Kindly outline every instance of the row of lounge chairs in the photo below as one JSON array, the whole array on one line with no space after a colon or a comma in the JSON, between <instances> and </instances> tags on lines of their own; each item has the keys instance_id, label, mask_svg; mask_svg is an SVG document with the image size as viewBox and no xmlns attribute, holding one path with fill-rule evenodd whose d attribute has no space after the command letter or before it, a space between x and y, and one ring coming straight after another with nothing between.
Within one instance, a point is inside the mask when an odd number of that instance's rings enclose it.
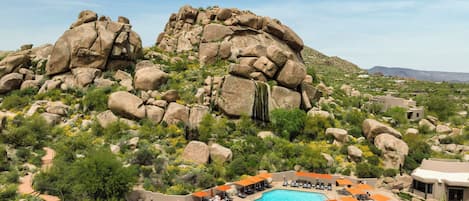
<instances>
[{"instance_id":1,"label":"row of lounge chairs","mask_svg":"<svg viewBox=\"0 0 469 201\"><path fill-rule=\"evenodd\" d=\"M245 198L249 195L251 195L257 192L260 192L266 190L264 189L269 189L273 187L271 185L267 183L262 183L264 184L256 184L256 185L245 188L243 192L239 191L237 195L237 196L241 198Z\"/></svg>"},{"instance_id":2,"label":"row of lounge chairs","mask_svg":"<svg viewBox=\"0 0 469 201\"><path fill-rule=\"evenodd\" d=\"M288 181L284 181L283 186L286 187L290 186L291 187L302 187L308 189L313 189L313 188L317 190L325 190L332 191L332 184L330 183L326 185L323 183L317 182L316 185L315 185L310 182L305 182L297 181L293 180L289 185Z\"/></svg>"}]
</instances>

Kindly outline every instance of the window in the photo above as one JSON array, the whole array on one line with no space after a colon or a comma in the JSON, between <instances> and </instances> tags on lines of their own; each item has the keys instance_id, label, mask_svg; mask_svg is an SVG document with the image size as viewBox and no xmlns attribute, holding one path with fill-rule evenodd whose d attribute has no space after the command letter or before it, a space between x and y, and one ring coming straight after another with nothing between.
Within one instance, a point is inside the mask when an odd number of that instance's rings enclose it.
<instances>
[{"instance_id":1,"label":"window","mask_svg":"<svg viewBox=\"0 0 469 201\"><path fill-rule=\"evenodd\" d=\"M426 193L431 194L433 193L433 184L429 184L425 183L415 180L413 180L413 188L421 192L425 193L425 190L427 185L427 191Z\"/></svg>"}]
</instances>

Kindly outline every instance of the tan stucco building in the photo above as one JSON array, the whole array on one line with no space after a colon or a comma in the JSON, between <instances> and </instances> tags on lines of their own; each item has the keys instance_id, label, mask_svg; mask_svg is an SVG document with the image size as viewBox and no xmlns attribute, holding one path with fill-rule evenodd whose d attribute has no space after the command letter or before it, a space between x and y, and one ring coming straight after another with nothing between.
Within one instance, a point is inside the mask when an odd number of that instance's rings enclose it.
<instances>
[{"instance_id":1,"label":"tan stucco building","mask_svg":"<svg viewBox=\"0 0 469 201\"><path fill-rule=\"evenodd\" d=\"M421 166L413 171L412 176L413 180L412 189L413 193L427 199L432 198L437 200L456 201L469 201L469 162L461 162L454 160L445 160L431 159L429 160L423 160Z\"/></svg>"},{"instance_id":2,"label":"tan stucco building","mask_svg":"<svg viewBox=\"0 0 469 201\"><path fill-rule=\"evenodd\" d=\"M373 101L382 105L383 106L382 111L383 112L384 112L391 108L395 107L399 107L407 109L407 118L410 120L418 120L424 117L424 108L422 107L417 107L416 103L417 102L411 99L409 100L402 98L395 97L391 95L387 95L385 96L377 96L373 98Z\"/></svg>"}]
</instances>

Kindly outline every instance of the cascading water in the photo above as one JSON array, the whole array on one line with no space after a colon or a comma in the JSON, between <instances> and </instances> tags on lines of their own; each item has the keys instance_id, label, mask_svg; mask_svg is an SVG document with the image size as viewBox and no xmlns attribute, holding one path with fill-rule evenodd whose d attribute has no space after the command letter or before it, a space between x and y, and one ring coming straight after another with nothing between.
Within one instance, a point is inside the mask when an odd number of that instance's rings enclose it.
<instances>
[{"instance_id":1,"label":"cascading water","mask_svg":"<svg viewBox=\"0 0 469 201\"><path fill-rule=\"evenodd\" d=\"M254 104L253 111L253 118L256 119L266 122L270 121L269 120L269 112L268 91L268 86L266 83L262 82L255 82L256 89L255 94Z\"/></svg>"}]
</instances>

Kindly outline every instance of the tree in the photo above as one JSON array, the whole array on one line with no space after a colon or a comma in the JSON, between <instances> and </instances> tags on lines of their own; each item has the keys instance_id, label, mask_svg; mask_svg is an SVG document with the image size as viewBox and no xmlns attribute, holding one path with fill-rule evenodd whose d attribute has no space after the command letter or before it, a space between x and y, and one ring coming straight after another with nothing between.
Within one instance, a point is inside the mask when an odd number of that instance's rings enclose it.
<instances>
[{"instance_id":1,"label":"tree","mask_svg":"<svg viewBox=\"0 0 469 201\"><path fill-rule=\"evenodd\" d=\"M294 109L290 110L284 109L275 109L270 113L271 124L276 134L286 139L293 140L297 136L298 136L303 129L305 124L306 114L305 112L299 109Z\"/></svg>"},{"instance_id":2,"label":"tree","mask_svg":"<svg viewBox=\"0 0 469 201\"><path fill-rule=\"evenodd\" d=\"M3 142L11 144L17 147L21 147L32 146L35 148L40 148L45 140L47 135L50 134L52 129L43 118L37 115L30 117L25 118L19 115L10 122L2 132L1 138Z\"/></svg>"},{"instance_id":3,"label":"tree","mask_svg":"<svg viewBox=\"0 0 469 201\"><path fill-rule=\"evenodd\" d=\"M455 113L455 109L456 107L454 101L450 100L448 100L448 96L446 96L437 94L429 97L425 104L428 109L433 112L437 114L440 119L445 120L447 119Z\"/></svg>"},{"instance_id":4,"label":"tree","mask_svg":"<svg viewBox=\"0 0 469 201\"><path fill-rule=\"evenodd\" d=\"M379 166L368 164L370 163L361 162L363 163L358 163L356 166L356 173L357 177L362 178L377 178L381 176L383 171Z\"/></svg>"},{"instance_id":5,"label":"tree","mask_svg":"<svg viewBox=\"0 0 469 201\"><path fill-rule=\"evenodd\" d=\"M135 168L131 167L123 167L122 163L106 148L102 148L86 153L87 157L77 160L71 164L63 161L55 161L52 171L41 173L35 177L35 188L40 191L45 191L51 189L56 189L64 194L66 200L122 200L126 193L129 192L137 180L137 172Z\"/></svg>"},{"instance_id":6,"label":"tree","mask_svg":"<svg viewBox=\"0 0 469 201\"><path fill-rule=\"evenodd\" d=\"M408 135L404 135L403 139L407 144L409 148L409 152L407 157L405 158L404 167L405 170L411 171L418 167L422 160L431 156L431 147L425 141L425 139L420 136Z\"/></svg>"},{"instance_id":7,"label":"tree","mask_svg":"<svg viewBox=\"0 0 469 201\"><path fill-rule=\"evenodd\" d=\"M390 116L395 122L393 126L397 126L404 125L408 123L407 115L407 111L405 108L399 107L395 107L388 109L385 113L386 116Z\"/></svg>"},{"instance_id":8,"label":"tree","mask_svg":"<svg viewBox=\"0 0 469 201\"><path fill-rule=\"evenodd\" d=\"M332 122L331 119L321 116L317 115L313 117L307 115L306 119L303 134L310 139L321 139L319 140L325 139L325 129L333 127L333 120Z\"/></svg>"}]
</instances>

